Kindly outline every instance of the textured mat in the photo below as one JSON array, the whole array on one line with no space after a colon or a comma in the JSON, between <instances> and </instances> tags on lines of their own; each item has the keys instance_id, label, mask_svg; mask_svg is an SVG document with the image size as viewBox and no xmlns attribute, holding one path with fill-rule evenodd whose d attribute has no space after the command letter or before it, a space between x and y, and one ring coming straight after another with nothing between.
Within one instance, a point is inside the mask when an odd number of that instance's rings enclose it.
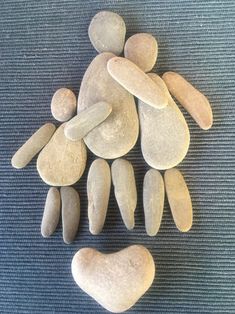
<instances>
[{"instance_id":1,"label":"textured mat","mask_svg":"<svg viewBox=\"0 0 235 314\"><path fill-rule=\"evenodd\" d=\"M111 252L136 243L145 245L153 254L157 267L157 276L151 289L128 313L235 313L235 96L235 4L234 0L165 1L161 0L139 1L116 1L40 0L2 0L0 8L0 207L0 313L106 313L103 309L78 288L72 279L70 265L73 254L81 247L89 246ZM50 111L51 96L56 89L63 86L70 87L77 93L85 70L96 53L89 42L87 29L92 16L101 9L109 9L121 14L125 19L129 36L137 32L150 32L157 37L159 44L159 56L156 70L160 74L167 70L178 71L208 96L212 104L214 113L214 127L208 132L201 131L184 110L183 112L189 124L191 133L191 146L188 154L180 166L191 192L194 209L194 226L188 234L179 234L174 225L167 202L160 231L158 236L151 238L146 235L144 228L142 197L142 181L148 166L144 163L138 143L127 157L134 165L138 187L138 207L136 213L136 227L133 232L127 232L124 227L112 191L106 223L102 235L92 236L88 232L86 190L86 172L76 187L80 194L82 210L80 228L75 242L70 246L63 244L60 224L55 234L48 241L40 236L40 225L48 187L42 182L37 173L35 159L24 170L18 171L10 167L11 156L30 134L45 122L53 120ZM88 166L94 158L90 152Z\"/></svg>"}]
</instances>

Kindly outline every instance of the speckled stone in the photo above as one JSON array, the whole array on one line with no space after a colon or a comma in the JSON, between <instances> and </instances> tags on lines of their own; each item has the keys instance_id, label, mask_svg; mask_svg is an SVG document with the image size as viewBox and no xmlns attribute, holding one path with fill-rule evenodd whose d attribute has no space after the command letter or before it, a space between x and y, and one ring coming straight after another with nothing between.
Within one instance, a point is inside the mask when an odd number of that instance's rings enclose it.
<instances>
[{"instance_id":1,"label":"speckled stone","mask_svg":"<svg viewBox=\"0 0 235 314\"><path fill-rule=\"evenodd\" d=\"M77 104L75 95L70 89L66 88L59 88L54 94L52 98L51 105L51 110L53 117L57 120L61 122L63 122L67 121L72 118L76 111Z\"/></svg>"}]
</instances>

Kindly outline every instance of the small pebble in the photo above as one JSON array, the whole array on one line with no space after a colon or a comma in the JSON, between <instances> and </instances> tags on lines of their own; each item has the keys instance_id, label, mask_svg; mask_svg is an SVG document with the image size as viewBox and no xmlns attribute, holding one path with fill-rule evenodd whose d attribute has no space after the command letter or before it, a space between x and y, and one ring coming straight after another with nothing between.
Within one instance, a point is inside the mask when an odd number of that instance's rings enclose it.
<instances>
[{"instance_id":1,"label":"small pebble","mask_svg":"<svg viewBox=\"0 0 235 314\"><path fill-rule=\"evenodd\" d=\"M72 118L75 113L77 105L76 97L74 93L69 89L65 88L62 88L57 90L54 94L52 98L51 105L51 110L53 117L57 120L61 122L63 122L67 121Z\"/></svg>"},{"instance_id":2,"label":"small pebble","mask_svg":"<svg viewBox=\"0 0 235 314\"><path fill-rule=\"evenodd\" d=\"M78 229L80 218L80 198L78 193L74 188L70 187L62 187L60 191L61 192L62 210L62 215L63 235L63 239L66 244L68 244L72 243L76 236Z\"/></svg>"},{"instance_id":3,"label":"small pebble","mask_svg":"<svg viewBox=\"0 0 235 314\"><path fill-rule=\"evenodd\" d=\"M124 49L124 56L128 59L134 63L141 69L145 72L147 72L151 71L155 64L157 59L158 51L158 45L156 40L151 34L145 33L139 33L132 36L126 41Z\"/></svg>"},{"instance_id":4,"label":"small pebble","mask_svg":"<svg viewBox=\"0 0 235 314\"><path fill-rule=\"evenodd\" d=\"M109 104L105 102L98 102L92 106L80 112L72 119L66 124L65 129L65 134L68 139L73 140L79 140L83 138L93 129L101 123L108 117L112 110L112 106Z\"/></svg>"},{"instance_id":5,"label":"small pebble","mask_svg":"<svg viewBox=\"0 0 235 314\"><path fill-rule=\"evenodd\" d=\"M51 123L46 123L39 129L27 140L23 146L21 146L11 159L11 163L13 167L18 169L23 168L30 162L33 158L49 141L55 131L56 127Z\"/></svg>"},{"instance_id":6,"label":"small pebble","mask_svg":"<svg viewBox=\"0 0 235 314\"><path fill-rule=\"evenodd\" d=\"M209 102L207 98L199 91L183 78L180 74L173 72L166 72L163 76L163 80L164 80L170 92L188 112L196 122L202 129L206 130L210 129L213 123L213 115L211 107Z\"/></svg>"},{"instance_id":7,"label":"small pebble","mask_svg":"<svg viewBox=\"0 0 235 314\"><path fill-rule=\"evenodd\" d=\"M82 248L74 255L71 266L73 278L79 287L107 310L114 313L121 313L131 308L146 292L151 286L155 276L155 266L153 258L150 252L144 247L140 245L132 245L118 252L110 254L104 254L92 248Z\"/></svg>"},{"instance_id":8,"label":"small pebble","mask_svg":"<svg viewBox=\"0 0 235 314\"><path fill-rule=\"evenodd\" d=\"M54 232L59 222L60 214L60 209L61 203L59 190L55 187L51 187L48 192L45 205L42 221L41 226L41 232L42 236L46 238L51 236Z\"/></svg>"},{"instance_id":9,"label":"small pebble","mask_svg":"<svg viewBox=\"0 0 235 314\"><path fill-rule=\"evenodd\" d=\"M91 233L95 235L98 234L102 231L106 216L108 205L110 192L111 180L110 168L108 164L105 160L101 159L96 159L91 165L89 171L87 181L88 208L89 229Z\"/></svg>"},{"instance_id":10,"label":"small pebble","mask_svg":"<svg viewBox=\"0 0 235 314\"><path fill-rule=\"evenodd\" d=\"M116 159L112 164L111 170L115 196L121 213L122 218L126 228L130 230L134 228L135 223L134 214L136 208L137 202L137 195L135 179L133 166L129 161L122 159Z\"/></svg>"},{"instance_id":11,"label":"small pebble","mask_svg":"<svg viewBox=\"0 0 235 314\"><path fill-rule=\"evenodd\" d=\"M107 11L101 11L96 14L91 21L89 26L88 33L90 40L95 49L100 53L105 52L110 52L118 55L122 53L125 39L126 29L125 23L121 16L113 12Z\"/></svg>"},{"instance_id":12,"label":"small pebble","mask_svg":"<svg viewBox=\"0 0 235 314\"><path fill-rule=\"evenodd\" d=\"M139 67L129 60L121 57L114 57L108 61L107 66L108 71L111 76L121 85L128 91L142 101L151 106L158 109L163 108L167 105L168 101L166 96L159 87L159 86L154 83Z\"/></svg>"},{"instance_id":13,"label":"small pebble","mask_svg":"<svg viewBox=\"0 0 235 314\"><path fill-rule=\"evenodd\" d=\"M177 227L181 232L185 232L189 231L192 225L193 215L191 199L188 188L184 179L182 175L179 170L173 168L166 171L164 177L166 191L173 218L175 223Z\"/></svg>"}]
</instances>

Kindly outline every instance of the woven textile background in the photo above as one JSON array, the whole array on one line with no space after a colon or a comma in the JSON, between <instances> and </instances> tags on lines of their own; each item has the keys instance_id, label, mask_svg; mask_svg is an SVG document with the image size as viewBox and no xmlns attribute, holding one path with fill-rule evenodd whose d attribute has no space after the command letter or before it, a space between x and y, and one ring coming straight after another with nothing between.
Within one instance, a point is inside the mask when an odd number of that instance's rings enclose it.
<instances>
[{"instance_id":1,"label":"woven textile background","mask_svg":"<svg viewBox=\"0 0 235 314\"><path fill-rule=\"evenodd\" d=\"M70 268L72 256L80 248L89 246L111 253L132 244L143 244L152 252L157 266L157 275L150 290L128 313L235 313L235 115L235 4L233 0L166 1L162 0L137 1L25 0L1 0L0 5L0 195L0 313L106 313L103 309L77 287L72 278ZM151 238L145 234L142 198L142 183L144 174L149 168L142 159L139 142L127 156L134 166L138 189L138 207L136 211L136 228L131 232L127 231L122 222L112 189L106 223L103 232L98 236L91 236L88 230L86 190L87 171L76 185L81 197L81 216L80 229L73 245L64 245L62 238L61 222L56 232L50 239L43 239L40 234L40 225L48 186L41 181L36 170L36 157L24 170L14 170L10 164L11 155L30 135L45 122L54 121L50 112L50 100L55 90L63 86L71 88L78 93L82 77L87 67L96 54L89 41L87 31L90 20L95 13L103 9L113 10L124 17L127 27L127 36L140 32L150 32L158 38L159 54L156 71L160 74L168 70L178 71L209 97L214 113L214 126L209 132L202 131L183 109L191 131L191 145L187 156L180 166L190 189L194 208L194 222L192 230L186 234L178 232L173 222L167 201L165 206L162 224L158 236ZM94 158L89 152L87 169Z\"/></svg>"}]
</instances>

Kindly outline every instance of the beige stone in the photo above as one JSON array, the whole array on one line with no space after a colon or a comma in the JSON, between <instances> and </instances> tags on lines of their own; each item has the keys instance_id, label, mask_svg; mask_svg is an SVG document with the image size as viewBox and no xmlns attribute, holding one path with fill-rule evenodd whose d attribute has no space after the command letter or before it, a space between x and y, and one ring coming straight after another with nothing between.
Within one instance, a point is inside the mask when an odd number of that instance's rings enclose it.
<instances>
[{"instance_id":1,"label":"beige stone","mask_svg":"<svg viewBox=\"0 0 235 314\"><path fill-rule=\"evenodd\" d=\"M107 310L114 313L120 313L125 311L132 307L145 293L151 286L155 276L155 266L153 258L150 252L145 247L138 245L132 245L118 252L110 254L103 254L96 250L91 248L84 248L78 251L74 256L72 262L72 274L75 281L79 287L94 299Z\"/></svg>"},{"instance_id":2,"label":"beige stone","mask_svg":"<svg viewBox=\"0 0 235 314\"><path fill-rule=\"evenodd\" d=\"M53 117L57 120L61 122L63 122L67 121L72 118L76 110L77 104L76 97L75 95L70 89L66 88L59 88L54 94L52 98L51 105L51 110Z\"/></svg>"},{"instance_id":3,"label":"beige stone","mask_svg":"<svg viewBox=\"0 0 235 314\"><path fill-rule=\"evenodd\" d=\"M213 115L211 107L209 102L207 98L199 91L187 81L180 74L173 72L166 72L163 76L163 80L164 80L170 92L189 113L196 122L202 129L207 130L212 127L213 121Z\"/></svg>"}]
</instances>

